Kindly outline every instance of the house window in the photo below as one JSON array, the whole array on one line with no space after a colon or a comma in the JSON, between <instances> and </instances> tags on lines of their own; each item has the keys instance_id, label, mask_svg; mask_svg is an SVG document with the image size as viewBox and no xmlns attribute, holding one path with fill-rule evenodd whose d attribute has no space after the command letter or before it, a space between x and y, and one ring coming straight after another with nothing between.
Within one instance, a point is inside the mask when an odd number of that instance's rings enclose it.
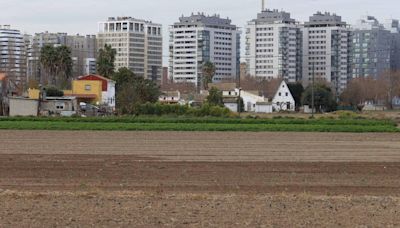
<instances>
[{"instance_id":1,"label":"house window","mask_svg":"<svg viewBox=\"0 0 400 228\"><path fill-rule=\"evenodd\" d=\"M283 93L279 92L279 96L282 96L282 94Z\"/></svg>"},{"instance_id":2,"label":"house window","mask_svg":"<svg viewBox=\"0 0 400 228\"><path fill-rule=\"evenodd\" d=\"M287 98L289 94L287 93L289 92L286 92L286 96Z\"/></svg>"},{"instance_id":3,"label":"house window","mask_svg":"<svg viewBox=\"0 0 400 228\"><path fill-rule=\"evenodd\" d=\"M64 110L64 104L62 103L56 103L55 106L56 106L56 110Z\"/></svg>"},{"instance_id":4,"label":"house window","mask_svg":"<svg viewBox=\"0 0 400 228\"><path fill-rule=\"evenodd\" d=\"M91 85L85 85L85 91L91 91Z\"/></svg>"}]
</instances>

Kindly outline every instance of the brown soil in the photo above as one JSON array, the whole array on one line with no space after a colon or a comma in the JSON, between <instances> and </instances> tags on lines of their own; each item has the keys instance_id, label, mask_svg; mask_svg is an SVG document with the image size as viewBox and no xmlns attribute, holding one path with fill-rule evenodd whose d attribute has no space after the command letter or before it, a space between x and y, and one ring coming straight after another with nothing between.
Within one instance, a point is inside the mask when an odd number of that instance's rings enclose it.
<instances>
[{"instance_id":1,"label":"brown soil","mask_svg":"<svg viewBox=\"0 0 400 228\"><path fill-rule=\"evenodd\" d=\"M0 227L158 227L162 226L177 227L400 227L400 134L394 134L240 133L131 132L57 132L35 131L0 131L2 142L0 153Z\"/></svg>"}]
</instances>

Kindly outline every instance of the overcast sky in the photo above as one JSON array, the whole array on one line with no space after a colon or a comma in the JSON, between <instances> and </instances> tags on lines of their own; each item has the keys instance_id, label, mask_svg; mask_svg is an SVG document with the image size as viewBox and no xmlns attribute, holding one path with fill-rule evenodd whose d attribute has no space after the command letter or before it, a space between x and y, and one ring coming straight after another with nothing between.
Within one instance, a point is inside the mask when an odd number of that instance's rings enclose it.
<instances>
[{"instance_id":1,"label":"overcast sky","mask_svg":"<svg viewBox=\"0 0 400 228\"><path fill-rule=\"evenodd\" d=\"M192 12L204 12L209 15L217 13L224 17L232 18L234 24L240 27L244 27L246 22L254 18L261 9L261 0L187 0L62 0L1 0L0 24L8 24L17 29L30 34L46 31L53 32L66 32L70 34L97 34L97 22L105 20L110 16L131 16L137 18L149 20L158 23L162 23L165 36L164 41L166 45L168 41L168 26L174 23L183 14L188 16ZM352 24L362 15L370 14L375 16L380 20L392 18L400 18L400 0L266 0L268 9L282 9L291 13L293 18L302 22L308 19L308 17L317 11L327 11L334 12L343 17L345 21Z\"/></svg>"}]
</instances>

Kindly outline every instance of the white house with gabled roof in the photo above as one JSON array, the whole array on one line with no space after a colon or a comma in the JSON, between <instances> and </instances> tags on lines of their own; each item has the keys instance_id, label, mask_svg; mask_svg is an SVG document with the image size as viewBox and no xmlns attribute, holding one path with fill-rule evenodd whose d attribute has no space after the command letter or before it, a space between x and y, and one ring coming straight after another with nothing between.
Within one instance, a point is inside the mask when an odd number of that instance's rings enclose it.
<instances>
[{"instance_id":1,"label":"white house with gabled roof","mask_svg":"<svg viewBox=\"0 0 400 228\"><path fill-rule=\"evenodd\" d=\"M274 112L287 111L295 111L296 104L293 96L287 84L283 79L282 81L277 89L275 94L272 100L273 108Z\"/></svg>"}]
</instances>

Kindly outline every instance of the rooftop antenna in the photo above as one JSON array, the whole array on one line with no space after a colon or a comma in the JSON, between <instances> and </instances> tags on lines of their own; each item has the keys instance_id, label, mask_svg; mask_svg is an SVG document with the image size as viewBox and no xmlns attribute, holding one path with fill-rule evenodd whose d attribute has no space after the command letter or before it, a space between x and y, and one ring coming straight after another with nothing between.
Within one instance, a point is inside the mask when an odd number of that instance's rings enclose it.
<instances>
[{"instance_id":1,"label":"rooftop antenna","mask_svg":"<svg viewBox=\"0 0 400 228\"><path fill-rule=\"evenodd\" d=\"M262 11L265 11L265 0L262 0Z\"/></svg>"}]
</instances>

